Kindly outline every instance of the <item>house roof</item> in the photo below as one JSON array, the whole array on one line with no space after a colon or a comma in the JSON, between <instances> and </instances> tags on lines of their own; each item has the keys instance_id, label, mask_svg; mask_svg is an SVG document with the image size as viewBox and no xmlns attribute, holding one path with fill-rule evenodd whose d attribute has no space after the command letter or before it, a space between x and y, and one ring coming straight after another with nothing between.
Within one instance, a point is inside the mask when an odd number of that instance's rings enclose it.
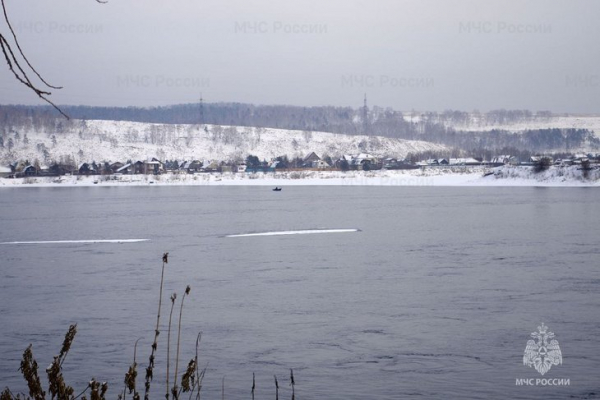
<instances>
[{"instance_id":1,"label":"house roof","mask_svg":"<svg viewBox=\"0 0 600 400\"><path fill-rule=\"evenodd\" d=\"M473 158L469 157L465 158L450 158L449 163L452 164L469 164L480 163L479 161Z\"/></svg>"},{"instance_id":2,"label":"house roof","mask_svg":"<svg viewBox=\"0 0 600 400\"><path fill-rule=\"evenodd\" d=\"M88 166L86 167L91 170L95 170L94 165L89 163L84 162L84 163L79 164L78 169L80 169L84 166ZM44 169L44 166L42 166L41 169Z\"/></svg>"},{"instance_id":3,"label":"house roof","mask_svg":"<svg viewBox=\"0 0 600 400\"><path fill-rule=\"evenodd\" d=\"M128 169L133 164L129 163L125 165L117 170L117 172L121 172Z\"/></svg>"},{"instance_id":4,"label":"house roof","mask_svg":"<svg viewBox=\"0 0 600 400\"><path fill-rule=\"evenodd\" d=\"M314 155L317 159L318 160L321 158L314 152L312 152L306 156L303 160L304 161L308 160L310 158Z\"/></svg>"}]
</instances>

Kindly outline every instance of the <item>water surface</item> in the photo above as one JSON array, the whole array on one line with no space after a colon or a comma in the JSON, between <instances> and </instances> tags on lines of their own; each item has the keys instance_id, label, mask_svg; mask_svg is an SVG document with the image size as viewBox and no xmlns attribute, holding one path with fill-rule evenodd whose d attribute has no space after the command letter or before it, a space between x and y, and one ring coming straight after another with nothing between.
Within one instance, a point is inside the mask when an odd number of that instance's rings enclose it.
<instances>
[{"instance_id":1,"label":"water surface","mask_svg":"<svg viewBox=\"0 0 600 400\"><path fill-rule=\"evenodd\" d=\"M133 243L0 244L0 386L27 391L17 370L22 352L31 343L42 370L58 352L69 324L78 322L78 334L64 365L66 380L80 390L91 377L109 381L111 399L123 386L123 377L133 357L133 344L141 336L137 361L145 368L156 321L162 252L169 252L157 363L158 373L152 387L153 399L163 395L169 295L176 291L180 298L187 283L193 288L183 310L180 372L195 353L196 334L201 331L200 364L208 367L203 391L208 398L219 398L223 376L229 398L248 397L254 372L257 378L257 399L274 395L273 375L278 375L282 396L289 397L289 368L294 368L297 399L449 399L512 398L532 399L597 398L600 379L600 274L598 265L600 226L598 189L580 188L285 187L280 193L263 187L152 187L118 188L91 187L87 188L24 188L0 190L0 242L150 239ZM544 378L570 378L569 387L516 387L515 379L542 377L521 363L528 336L543 322L555 333L563 353L563 364L552 368ZM229 237L243 233L356 228L357 232Z\"/></svg>"}]
</instances>

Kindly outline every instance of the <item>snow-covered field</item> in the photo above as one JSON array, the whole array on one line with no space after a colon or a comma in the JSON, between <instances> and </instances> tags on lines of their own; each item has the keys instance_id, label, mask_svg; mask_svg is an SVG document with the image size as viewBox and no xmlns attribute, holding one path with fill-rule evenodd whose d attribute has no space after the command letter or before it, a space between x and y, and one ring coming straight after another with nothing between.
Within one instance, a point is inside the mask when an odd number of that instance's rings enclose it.
<instances>
[{"instance_id":1,"label":"snow-covered field","mask_svg":"<svg viewBox=\"0 0 600 400\"><path fill-rule=\"evenodd\" d=\"M600 187L600 171L592 170L588 178L584 178L581 171L574 167L552 167L548 170L537 174L533 173L530 167L510 167L506 166L491 170L478 167L466 169L434 168L422 170L392 170L370 171L322 171L262 173L247 174L243 173L212 173L189 175L161 175L89 176L37 177L13 179L0 179L0 188L19 187L134 186L177 186L192 185L196 186L209 185L259 185L276 187L311 185L386 186L559 186ZM484 173L490 174L484 177Z\"/></svg>"},{"instance_id":2,"label":"snow-covered field","mask_svg":"<svg viewBox=\"0 0 600 400\"><path fill-rule=\"evenodd\" d=\"M355 136L322 132L311 132L266 128L238 127L208 125L204 126L180 124L158 124L118 121L91 120L76 122L64 132L48 131L20 130L18 139L11 135L15 143L11 153L6 146L0 149L0 163L6 163L16 160L29 160L32 164L37 158L41 164L68 158L76 163L110 161L144 160L154 157L161 160L215 160L220 161L243 160L250 154L266 160L285 155L291 158L304 157L313 152L320 156L327 155L334 157L346 154L371 153L375 156L386 156L403 158L408 154L430 150L439 151L448 150L445 146L428 142L363 136ZM43 156L44 148L48 153L45 161Z\"/></svg>"}]
</instances>

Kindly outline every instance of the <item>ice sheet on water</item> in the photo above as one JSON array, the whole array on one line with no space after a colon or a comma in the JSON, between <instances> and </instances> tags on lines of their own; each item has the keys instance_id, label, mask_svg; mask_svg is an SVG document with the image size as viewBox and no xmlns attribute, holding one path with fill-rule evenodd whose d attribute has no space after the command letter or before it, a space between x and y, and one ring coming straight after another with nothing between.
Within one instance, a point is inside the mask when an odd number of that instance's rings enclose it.
<instances>
[{"instance_id":1,"label":"ice sheet on water","mask_svg":"<svg viewBox=\"0 0 600 400\"><path fill-rule=\"evenodd\" d=\"M283 231L263 232L257 233L237 234L227 235L226 237L232 238L235 237L243 237L266 236L293 235L306 234L311 234L334 233L344 233L355 232L360 231L357 229L313 229L309 230L299 230Z\"/></svg>"}]
</instances>

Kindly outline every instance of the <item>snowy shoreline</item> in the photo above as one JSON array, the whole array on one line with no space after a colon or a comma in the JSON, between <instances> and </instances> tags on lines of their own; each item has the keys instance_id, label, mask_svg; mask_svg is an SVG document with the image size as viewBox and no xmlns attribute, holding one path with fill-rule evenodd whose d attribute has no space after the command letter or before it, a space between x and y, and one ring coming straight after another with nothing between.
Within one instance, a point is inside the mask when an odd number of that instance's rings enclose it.
<instances>
[{"instance_id":1,"label":"snowy shoreline","mask_svg":"<svg viewBox=\"0 0 600 400\"><path fill-rule=\"evenodd\" d=\"M321 185L338 186L525 186L564 187L600 187L600 171L590 171L588 178L584 178L581 171L573 167L561 168L554 167L535 175L530 168L505 166L489 170L477 168L454 170L446 168L415 170L347 171L304 171L246 174L222 173L148 175L95 176L34 177L10 179L4 178L0 179L0 188L17 187L45 187L160 186L313 186Z\"/></svg>"}]
</instances>

